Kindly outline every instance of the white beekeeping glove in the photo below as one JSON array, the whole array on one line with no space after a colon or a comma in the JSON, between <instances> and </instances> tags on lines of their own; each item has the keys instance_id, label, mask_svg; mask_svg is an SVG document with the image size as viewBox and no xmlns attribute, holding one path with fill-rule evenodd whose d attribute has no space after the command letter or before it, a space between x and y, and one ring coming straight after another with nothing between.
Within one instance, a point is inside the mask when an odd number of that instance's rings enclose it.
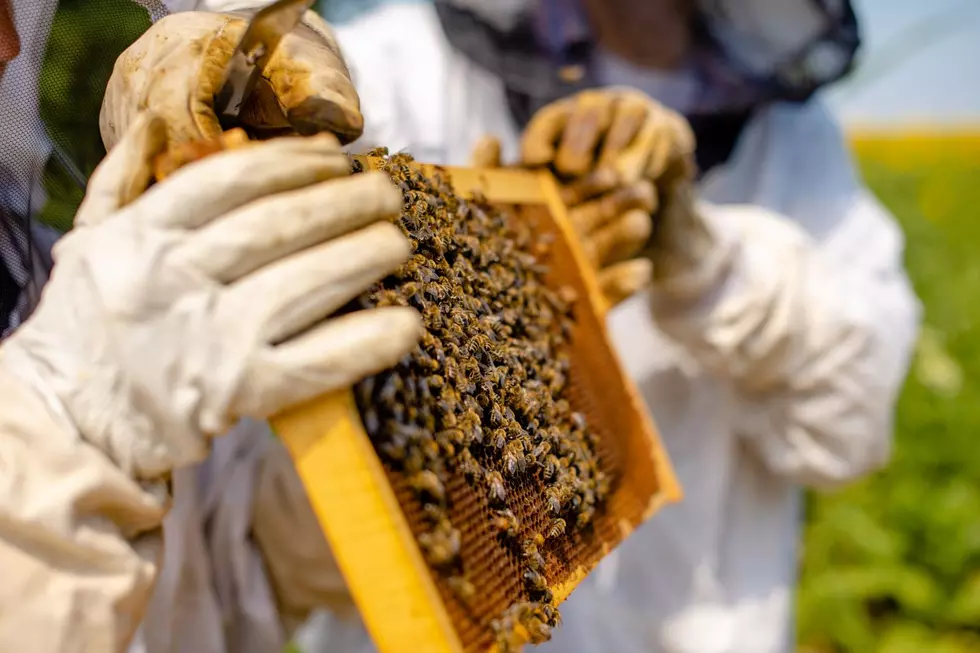
<instances>
[{"instance_id":1,"label":"white beekeeping glove","mask_svg":"<svg viewBox=\"0 0 980 653\"><path fill-rule=\"evenodd\" d=\"M694 160L694 138L686 119L642 93L631 89L610 88L584 91L544 107L533 116L522 136L522 166L550 166L565 183L562 196L569 209L569 218L582 237L586 253L599 271L599 280L609 304L613 306L650 283L651 277L661 280L693 266L709 246L708 235L693 206Z\"/></svg>"},{"instance_id":2,"label":"white beekeeping glove","mask_svg":"<svg viewBox=\"0 0 980 653\"><path fill-rule=\"evenodd\" d=\"M247 12L239 15L201 11L189 11L170 15L157 22L118 57L106 89L100 117L100 128L106 147L110 149L139 113L148 109L165 119L172 143L219 137L222 129L214 109L214 96L219 90L227 64L247 26ZM301 24L284 36L239 117L244 127L267 134L294 132L306 135L326 131L334 134L345 143L355 140L364 129L358 97L331 28L313 12L307 12Z\"/></svg>"},{"instance_id":3,"label":"white beekeeping glove","mask_svg":"<svg viewBox=\"0 0 980 653\"><path fill-rule=\"evenodd\" d=\"M412 309L386 308L327 317L409 257L409 243L388 219L400 209L401 195L381 173L348 177L349 165L335 137L284 138L218 154L182 169L137 198L149 178L149 159L165 145L164 121L144 114L135 121L126 144L113 151L96 172L77 218L77 227L56 246L54 272L36 313L0 348L0 366L32 386L54 411L131 477L154 480L173 468L202 460L208 453L208 438L223 433L240 417L262 418L390 366L415 345L421 329L419 317Z\"/></svg>"}]
</instances>

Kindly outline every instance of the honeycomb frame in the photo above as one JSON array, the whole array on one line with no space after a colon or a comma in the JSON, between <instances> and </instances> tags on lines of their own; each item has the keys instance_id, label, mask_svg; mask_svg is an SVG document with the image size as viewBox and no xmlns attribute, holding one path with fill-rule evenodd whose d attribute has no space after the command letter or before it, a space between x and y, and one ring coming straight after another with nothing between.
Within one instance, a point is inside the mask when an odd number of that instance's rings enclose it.
<instances>
[{"instance_id":1,"label":"honeycomb frame","mask_svg":"<svg viewBox=\"0 0 980 653\"><path fill-rule=\"evenodd\" d=\"M397 474L385 469L364 429L351 392L344 389L274 417L271 424L288 449L366 627L380 653L491 653L494 647L486 635L487 614L471 619L461 615L459 605L429 568L416 543L408 497L401 489ZM580 292L578 311L588 345L579 357L572 355L572 370L589 385L592 371L601 376L602 393L618 397L617 410L606 409L602 438L619 452L621 477L597 521L596 534L569 564L570 551L552 551L548 558L549 577L556 602L563 601L595 565L641 523L666 504L681 499L681 492L662 443L635 387L625 375L611 347L604 325L605 301L568 218L555 181L549 173L507 169L438 168L448 175L455 191L465 198L478 194L490 202L522 213L556 235L562 253L557 276ZM433 174L435 167L422 165L424 173Z\"/></svg>"}]
</instances>

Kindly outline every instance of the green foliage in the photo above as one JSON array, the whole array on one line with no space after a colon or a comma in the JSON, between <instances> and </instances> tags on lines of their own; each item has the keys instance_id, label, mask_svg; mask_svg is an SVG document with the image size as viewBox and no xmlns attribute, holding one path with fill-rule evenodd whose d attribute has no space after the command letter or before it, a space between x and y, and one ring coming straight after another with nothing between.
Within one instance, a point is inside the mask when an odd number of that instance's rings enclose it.
<instances>
[{"instance_id":1,"label":"green foliage","mask_svg":"<svg viewBox=\"0 0 980 653\"><path fill-rule=\"evenodd\" d=\"M98 127L98 118L104 91L116 57L138 37L150 24L147 12L131 0L61 0L52 27L40 79L40 107L50 138L87 178L105 153ZM42 210L40 220L61 230L67 230L84 193L53 157L44 176L49 200Z\"/></svg>"},{"instance_id":2,"label":"green foliage","mask_svg":"<svg viewBox=\"0 0 980 653\"><path fill-rule=\"evenodd\" d=\"M798 624L802 653L963 653L980 651L980 419L980 255L980 225L975 208L980 202L980 156L949 156L908 166L866 156L862 162L867 182L900 221L907 235L907 267L925 308L926 328L898 408L895 451L888 469L841 492L811 498L805 541L803 571L798 598Z\"/></svg>"}]
</instances>

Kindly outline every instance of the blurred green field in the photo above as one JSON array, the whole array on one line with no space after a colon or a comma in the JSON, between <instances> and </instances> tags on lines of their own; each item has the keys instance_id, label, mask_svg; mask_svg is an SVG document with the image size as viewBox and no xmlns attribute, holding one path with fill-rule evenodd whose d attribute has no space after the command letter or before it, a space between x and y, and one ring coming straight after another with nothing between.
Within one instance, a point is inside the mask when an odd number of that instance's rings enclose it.
<instances>
[{"instance_id":1,"label":"blurred green field","mask_svg":"<svg viewBox=\"0 0 980 653\"><path fill-rule=\"evenodd\" d=\"M798 607L799 653L974 653L980 649L980 354L980 138L969 136L958 138L868 139L857 144L865 180L902 223L907 237L907 265L915 287L925 306L925 328L898 410L894 457L888 469L837 494L810 497Z\"/></svg>"}]
</instances>

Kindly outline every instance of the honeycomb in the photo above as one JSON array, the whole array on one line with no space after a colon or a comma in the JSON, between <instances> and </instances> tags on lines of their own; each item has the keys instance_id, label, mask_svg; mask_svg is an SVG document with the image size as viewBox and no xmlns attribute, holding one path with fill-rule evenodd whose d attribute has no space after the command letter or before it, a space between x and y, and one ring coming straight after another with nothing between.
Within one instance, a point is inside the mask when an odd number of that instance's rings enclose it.
<instances>
[{"instance_id":1,"label":"honeycomb","mask_svg":"<svg viewBox=\"0 0 980 653\"><path fill-rule=\"evenodd\" d=\"M557 601L565 597L575 583L650 512L654 497L661 496L673 485L652 463L649 427L637 414L635 403L605 342L602 320L587 300L594 291L588 287L572 245L545 205L499 205L514 223L530 226L536 240L550 242L541 260L546 266L545 285L553 289L572 287L576 296L587 299L574 313L570 336L563 346L571 361L563 396L576 412L583 414L594 437L594 454L599 470L612 482L593 522L578 528L570 520L564 535L548 537L537 548L545 562L542 572ZM429 572L463 651L472 652L514 648L507 636L520 621L504 617L523 605L541 602L540 594L531 594L523 577L529 566L518 544L550 530L554 518L545 498L545 484L538 475L530 473L507 479L506 507L520 520L517 536L504 536L494 522L499 506L492 505L485 485L451 466L439 470L445 492L448 521L460 532L459 567L476 592L462 594L457 584L461 575L433 568ZM379 450L385 474L416 541L432 530L431 516L401 465ZM498 460L480 460L489 468L500 469ZM405 185L406 211L412 205ZM370 400L359 401L362 414Z\"/></svg>"}]
</instances>

